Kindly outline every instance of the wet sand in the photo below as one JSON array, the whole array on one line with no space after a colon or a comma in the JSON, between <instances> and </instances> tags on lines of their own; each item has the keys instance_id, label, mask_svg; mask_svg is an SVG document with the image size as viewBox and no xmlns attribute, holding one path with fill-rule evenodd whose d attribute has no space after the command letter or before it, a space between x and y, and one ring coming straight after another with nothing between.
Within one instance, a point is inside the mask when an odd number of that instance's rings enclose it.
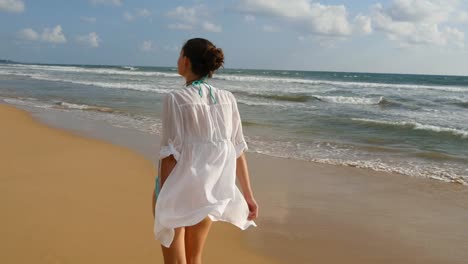
<instances>
[{"instance_id":1,"label":"wet sand","mask_svg":"<svg viewBox=\"0 0 468 264\"><path fill-rule=\"evenodd\" d=\"M256 221L259 226L243 232L226 223L215 223L208 239L205 254L206 263L466 263L468 256L468 190L466 186L348 167L327 165L272 157L254 153L247 153L252 182L260 208L260 218ZM0 194L0 209L4 214L0 227L0 263L162 263L159 246L152 234L151 198L155 170L153 149L157 149L158 137L145 138L136 132L115 129L109 130L87 124L86 130L68 125L72 132L47 126L37 122L25 112L0 104L1 139Z\"/></svg>"},{"instance_id":2,"label":"wet sand","mask_svg":"<svg viewBox=\"0 0 468 264\"><path fill-rule=\"evenodd\" d=\"M249 156L252 165L251 172L259 203L263 206L258 231L249 235L254 248L285 263L289 261L297 263L454 263L460 264L466 263L468 256L468 187L460 185L444 183L433 180L413 178L403 175L374 172L370 170L282 159L253 154Z\"/></svg>"}]
</instances>

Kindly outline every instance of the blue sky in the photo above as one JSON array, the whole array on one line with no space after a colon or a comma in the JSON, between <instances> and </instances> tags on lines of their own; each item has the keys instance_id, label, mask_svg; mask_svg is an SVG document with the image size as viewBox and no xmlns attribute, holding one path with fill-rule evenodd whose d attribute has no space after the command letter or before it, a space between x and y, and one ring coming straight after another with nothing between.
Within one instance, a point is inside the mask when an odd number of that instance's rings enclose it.
<instances>
[{"instance_id":1,"label":"blue sky","mask_svg":"<svg viewBox=\"0 0 468 264\"><path fill-rule=\"evenodd\" d=\"M466 37L468 29L468 0L400 0L350 1L271 0L165 1L143 0L44 0L40 1L24 0L0 0L0 58L26 62L73 64L91 64L175 66L180 47L188 39L194 37L208 38L225 51L227 68L249 68L307 70L413 73L468 75L468 47Z\"/></svg>"}]
</instances>

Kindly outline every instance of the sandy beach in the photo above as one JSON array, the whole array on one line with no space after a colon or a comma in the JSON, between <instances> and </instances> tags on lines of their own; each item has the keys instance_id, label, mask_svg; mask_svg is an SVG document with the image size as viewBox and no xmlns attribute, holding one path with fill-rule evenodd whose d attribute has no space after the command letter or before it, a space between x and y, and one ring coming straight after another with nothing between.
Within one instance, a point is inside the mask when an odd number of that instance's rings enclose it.
<instances>
[{"instance_id":1,"label":"sandy beach","mask_svg":"<svg viewBox=\"0 0 468 264\"><path fill-rule=\"evenodd\" d=\"M0 263L162 263L159 243L152 238L153 218L151 214L151 198L154 182L155 168L153 164L138 154L125 148L92 139L83 138L60 130L50 128L35 121L25 112L6 105L0 105L0 118L2 125L0 132L1 145L0 158L0 209L2 213L0 228ZM249 252L241 241L240 231L223 223L213 226L205 257L206 263L218 263L218 259L224 259L223 263L239 263L235 256L240 256L248 263L274 263L271 259Z\"/></svg>"},{"instance_id":2,"label":"sandy beach","mask_svg":"<svg viewBox=\"0 0 468 264\"><path fill-rule=\"evenodd\" d=\"M257 221L258 227L243 232L225 223L214 224L207 242L204 263L431 263L463 264L468 258L468 190L466 186L342 166L336 166L272 157L254 153L247 153L253 186L260 206L260 217ZM150 155L140 148L143 139L128 135L111 137L87 135L82 131L70 131L43 124L26 112L0 103L1 141L0 160L0 208L3 217L0 223L0 263L163 263L158 242L153 239L151 207L151 196L154 185L155 165ZM151 145L159 140L152 138Z\"/></svg>"}]
</instances>

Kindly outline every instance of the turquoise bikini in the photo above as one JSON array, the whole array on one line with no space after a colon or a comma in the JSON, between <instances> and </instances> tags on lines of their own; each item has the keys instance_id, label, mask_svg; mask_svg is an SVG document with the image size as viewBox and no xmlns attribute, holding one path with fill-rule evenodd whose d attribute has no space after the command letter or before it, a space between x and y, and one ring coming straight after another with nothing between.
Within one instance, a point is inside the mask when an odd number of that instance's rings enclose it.
<instances>
[{"instance_id":1,"label":"turquoise bikini","mask_svg":"<svg viewBox=\"0 0 468 264\"><path fill-rule=\"evenodd\" d=\"M156 199L158 196L161 188L160 179L160 178L157 174L155 181L155 185ZM158 169L158 173L160 170L160 166L161 160L159 160Z\"/></svg>"},{"instance_id":2,"label":"turquoise bikini","mask_svg":"<svg viewBox=\"0 0 468 264\"><path fill-rule=\"evenodd\" d=\"M191 83L191 85L200 87L199 88L199 94L201 98L202 96L202 88L201 84L206 84L209 88L209 92L210 96L215 104L217 103L215 98L212 93L212 86L205 81L207 77L207 76L204 77Z\"/></svg>"}]
</instances>

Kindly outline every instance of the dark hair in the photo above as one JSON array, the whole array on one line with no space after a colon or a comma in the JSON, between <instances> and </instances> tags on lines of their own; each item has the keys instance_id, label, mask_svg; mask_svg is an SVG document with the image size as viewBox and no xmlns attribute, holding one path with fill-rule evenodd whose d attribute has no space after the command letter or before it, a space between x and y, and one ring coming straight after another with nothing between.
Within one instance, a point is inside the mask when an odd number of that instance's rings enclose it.
<instances>
[{"instance_id":1,"label":"dark hair","mask_svg":"<svg viewBox=\"0 0 468 264\"><path fill-rule=\"evenodd\" d=\"M206 76L211 77L215 71L223 65L224 61L224 55L222 49L216 47L214 44L207 40L202 38L194 38L187 41L182 48L184 56L188 57L191 63L192 68L192 72L200 77Z\"/></svg>"}]
</instances>

